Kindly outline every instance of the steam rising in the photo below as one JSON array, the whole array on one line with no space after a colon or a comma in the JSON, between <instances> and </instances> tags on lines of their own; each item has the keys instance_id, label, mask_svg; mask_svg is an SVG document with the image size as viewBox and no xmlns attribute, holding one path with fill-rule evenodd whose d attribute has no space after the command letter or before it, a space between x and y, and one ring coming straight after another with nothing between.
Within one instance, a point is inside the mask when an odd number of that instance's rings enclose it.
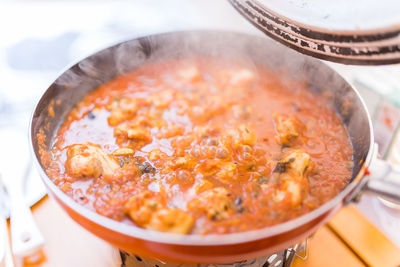
<instances>
[{"instance_id":1,"label":"steam rising","mask_svg":"<svg viewBox=\"0 0 400 267\"><path fill-rule=\"evenodd\" d=\"M265 38L242 34L225 32L196 31L161 34L130 41L108 48L89 57L80 62L61 75L50 88L46 94L41 104L46 106L38 109L45 110L51 99L60 100L61 106L55 107L57 116L52 120L43 113L36 124L41 125L49 121L48 136L53 136L59 124L73 106L89 92L105 82L117 76L132 70L148 62L176 58L174 59L185 58L194 55L219 58L226 60L234 59L257 74L257 66L264 66L277 71L277 74L287 73L280 79L283 84L294 79L306 79L315 91L324 95L329 95L332 102L347 127L351 137L353 145L358 154L354 157L359 159L365 157L370 140L368 118L360 101L349 85L337 74L326 66L313 59L293 51L279 44ZM365 135L360 137L360 131ZM343 103L347 103L344 110ZM354 173L358 170L354 168Z\"/></svg>"},{"instance_id":2,"label":"steam rising","mask_svg":"<svg viewBox=\"0 0 400 267\"><path fill-rule=\"evenodd\" d=\"M298 54L280 45L266 39L254 36L243 35L235 33L197 31L199 32L184 32L172 34L164 34L147 37L122 43L99 52L92 56L88 57L66 72L55 82L57 85L73 87L84 86L86 91L86 85L90 84L92 87L100 82L104 83L109 80L118 75L123 74L142 65L147 62L158 60L186 58L195 55L203 55L208 57L219 58L226 60L233 60L239 62L256 73L257 73L257 66L265 66L278 71L283 70L288 71L290 75L289 79L298 78L304 75L307 65L305 56L299 56Z\"/></svg>"},{"instance_id":3,"label":"steam rising","mask_svg":"<svg viewBox=\"0 0 400 267\"><path fill-rule=\"evenodd\" d=\"M69 89L68 97L63 96L63 101L67 101L67 110L71 108L86 94L100 85L119 75L124 74L148 62L185 58L195 55L222 59L227 61L231 60L238 62L258 75L257 66L264 66L277 72L283 85L293 86L293 80L301 79L309 81L310 87L320 93L334 87L341 87L343 82L334 71L320 71L320 66L306 56L302 55L265 38L235 33L223 32L197 31L193 32L183 32L155 35L125 42L101 51L81 61L58 78L53 86ZM339 103L335 103L335 107L339 112L342 108ZM329 88L324 85L330 83ZM330 96L335 100L335 95ZM66 116L62 113L62 117Z\"/></svg>"}]
</instances>

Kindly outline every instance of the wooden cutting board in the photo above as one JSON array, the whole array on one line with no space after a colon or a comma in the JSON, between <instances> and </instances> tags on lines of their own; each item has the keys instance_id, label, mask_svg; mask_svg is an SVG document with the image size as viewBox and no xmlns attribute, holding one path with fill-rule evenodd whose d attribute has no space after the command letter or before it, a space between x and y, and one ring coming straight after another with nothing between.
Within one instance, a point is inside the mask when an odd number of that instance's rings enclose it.
<instances>
[{"instance_id":1,"label":"wooden cutting board","mask_svg":"<svg viewBox=\"0 0 400 267\"><path fill-rule=\"evenodd\" d=\"M350 206L344 208L324 227L317 232L310 240L308 247L308 258L305 262L297 258L292 266L296 267L305 266L309 267L320 266L353 266L400 267L400 249L358 211L355 207Z\"/></svg>"}]
</instances>

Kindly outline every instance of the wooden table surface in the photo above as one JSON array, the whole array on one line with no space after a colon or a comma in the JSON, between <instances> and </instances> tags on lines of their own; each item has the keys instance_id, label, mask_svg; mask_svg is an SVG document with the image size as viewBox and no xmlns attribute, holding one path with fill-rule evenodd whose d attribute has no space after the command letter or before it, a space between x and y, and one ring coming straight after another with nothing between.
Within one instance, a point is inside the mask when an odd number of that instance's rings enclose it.
<instances>
[{"instance_id":1,"label":"wooden table surface","mask_svg":"<svg viewBox=\"0 0 400 267\"><path fill-rule=\"evenodd\" d=\"M327 225L322 227L308 240L308 256L306 260L296 258L293 264L294 267L364 266L374 266L391 267L400 266L400 249L360 214L355 208L350 206L342 209ZM29 266L48 267L119 267L116 250L106 243L85 230L69 218L65 212L49 197L46 197L33 207L33 211L36 221L46 240L43 250L45 257L41 263Z\"/></svg>"}]
</instances>

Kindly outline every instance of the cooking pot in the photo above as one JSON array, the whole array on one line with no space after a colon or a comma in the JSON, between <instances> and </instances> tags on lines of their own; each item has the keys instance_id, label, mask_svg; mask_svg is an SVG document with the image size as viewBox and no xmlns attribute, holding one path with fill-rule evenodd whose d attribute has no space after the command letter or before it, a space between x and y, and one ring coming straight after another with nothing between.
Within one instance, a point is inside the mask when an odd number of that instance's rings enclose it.
<instances>
[{"instance_id":1,"label":"cooking pot","mask_svg":"<svg viewBox=\"0 0 400 267\"><path fill-rule=\"evenodd\" d=\"M222 263L233 262L267 255L290 246L304 239L314 232L342 207L366 191L377 193L389 200L400 201L400 171L388 163L378 159L371 122L365 105L358 92L336 72L319 60L305 56L290 50L266 38L240 33L213 31L190 31L165 33L143 37L120 43L100 51L80 61L65 71L51 84L38 103L31 120L30 137L38 169L50 195L64 208L71 218L89 231L113 245L127 252L168 262L211 263ZM251 231L220 235L179 235L148 230L118 222L98 214L76 203L56 186L47 175L43 151L50 150L59 127L70 110L89 92L109 80L146 63L173 58L184 58L192 55L227 59L231 58L260 66L265 66L276 71L276 75L281 75L283 79L301 79L306 80L311 90L328 98L332 103L347 129L354 151L354 164L352 174L347 186L335 197L313 211L284 223ZM37 139L45 135L44 146Z\"/></svg>"}]
</instances>

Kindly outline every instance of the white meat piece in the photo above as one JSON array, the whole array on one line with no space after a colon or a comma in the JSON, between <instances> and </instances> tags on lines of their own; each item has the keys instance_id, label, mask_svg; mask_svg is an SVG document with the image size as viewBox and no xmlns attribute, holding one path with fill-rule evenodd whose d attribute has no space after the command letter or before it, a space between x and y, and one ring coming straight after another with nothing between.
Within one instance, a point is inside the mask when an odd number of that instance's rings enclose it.
<instances>
[{"instance_id":1,"label":"white meat piece","mask_svg":"<svg viewBox=\"0 0 400 267\"><path fill-rule=\"evenodd\" d=\"M277 134L277 141L281 144L288 144L294 140L298 137L299 137L299 128L304 127L300 121L294 117L292 115L291 117L287 117L280 115L275 115L275 127Z\"/></svg>"},{"instance_id":2,"label":"white meat piece","mask_svg":"<svg viewBox=\"0 0 400 267\"><path fill-rule=\"evenodd\" d=\"M212 220L220 220L228 218L229 214L229 205L230 199L228 195L228 191L225 188L219 187L207 190L202 193L196 198L189 202L188 208L193 211L198 211L206 213L207 217Z\"/></svg>"},{"instance_id":3,"label":"white meat piece","mask_svg":"<svg viewBox=\"0 0 400 267\"><path fill-rule=\"evenodd\" d=\"M108 118L108 122L111 126L115 126L122 122L126 120L131 119L134 117L141 106L140 102L144 101L140 99L132 99L124 98L117 101L113 101L113 102L109 107L109 108L111 112L110 116Z\"/></svg>"},{"instance_id":4,"label":"white meat piece","mask_svg":"<svg viewBox=\"0 0 400 267\"><path fill-rule=\"evenodd\" d=\"M119 165L115 158L105 152L98 146L94 144L88 143L83 144L79 144L71 146L68 150L67 153L66 169L67 169L69 175L73 177L91 177L96 178L102 176L107 179L112 177L114 173L119 167Z\"/></svg>"},{"instance_id":5,"label":"white meat piece","mask_svg":"<svg viewBox=\"0 0 400 267\"><path fill-rule=\"evenodd\" d=\"M166 208L161 197L156 195L153 192L145 191L134 196L129 199L125 206L125 211L129 216L137 225L144 228L166 232L182 234L186 234L190 232L194 224L194 218L186 212L177 208Z\"/></svg>"},{"instance_id":6,"label":"white meat piece","mask_svg":"<svg viewBox=\"0 0 400 267\"><path fill-rule=\"evenodd\" d=\"M274 200L278 202L283 200L287 195L289 198L292 206L298 206L304 198L308 192L308 181L306 176L308 172L311 168L312 164L310 157L308 154L299 150L295 150L291 152L280 161L278 162L274 173L276 174L281 182L279 189L274 196Z\"/></svg>"},{"instance_id":7,"label":"white meat piece","mask_svg":"<svg viewBox=\"0 0 400 267\"><path fill-rule=\"evenodd\" d=\"M176 208L163 208L154 213L149 223L146 228L160 231L165 232L181 234L189 234L194 225L194 219L191 215L184 211L180 209Z\"/></svg>"}]
</instances>

